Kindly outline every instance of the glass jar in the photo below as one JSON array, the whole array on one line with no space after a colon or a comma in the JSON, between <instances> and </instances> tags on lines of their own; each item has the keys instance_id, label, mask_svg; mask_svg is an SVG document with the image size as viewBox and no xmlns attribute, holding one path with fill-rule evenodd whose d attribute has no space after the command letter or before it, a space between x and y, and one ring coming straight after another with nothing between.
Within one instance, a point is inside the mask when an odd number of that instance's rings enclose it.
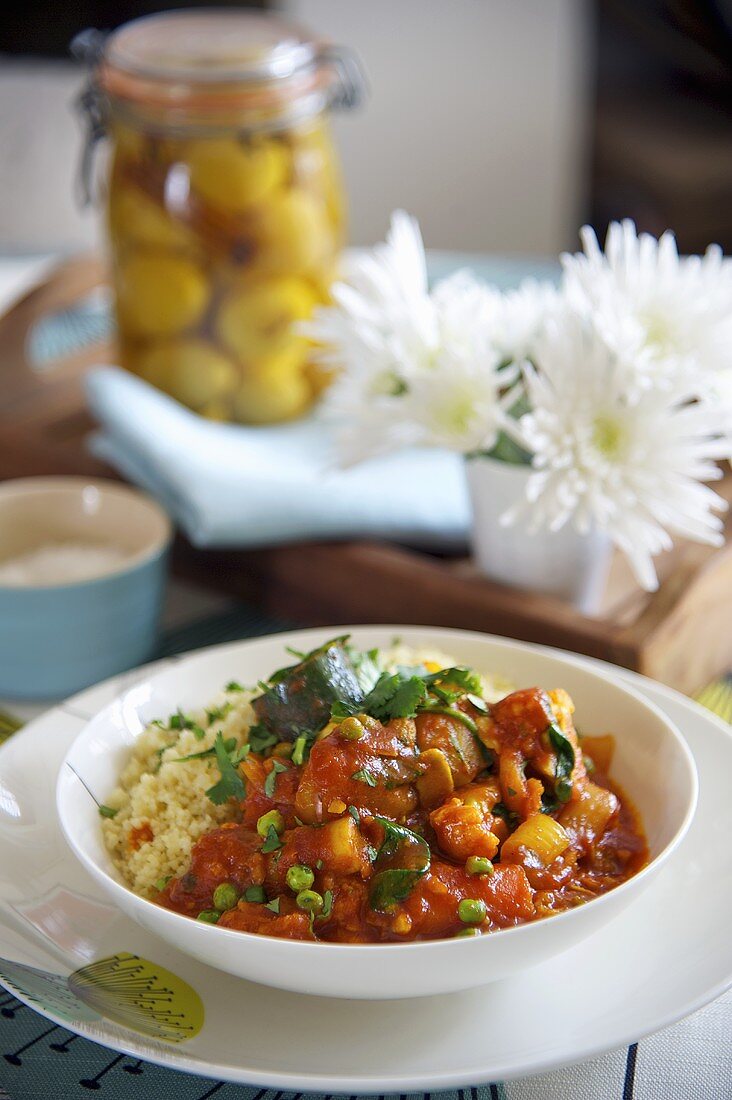
<instances>
[{"instance_id":1,"label":"glass jar","mask_svg":"<svg viewBox=\"0 0 732 1100\"><path fill-rule=\"evenodd\" d=\"M104 133L111 138L112 154L106 191L107 220L122 365L206 417L255 424L291 419L306 411L325 381L311 362L311 345L298 328L318 304L327 302L337 258L344 241L344 195L325 113L330 106L353 106L360 98L362 86L359 69L348 53L318 43L289 23L260 13L223 9L166 13L135 20L106 37L84 31L74 50L91 62L91 81L82 100L90 120L88 152Z\"/></svg>"}]
</instances>

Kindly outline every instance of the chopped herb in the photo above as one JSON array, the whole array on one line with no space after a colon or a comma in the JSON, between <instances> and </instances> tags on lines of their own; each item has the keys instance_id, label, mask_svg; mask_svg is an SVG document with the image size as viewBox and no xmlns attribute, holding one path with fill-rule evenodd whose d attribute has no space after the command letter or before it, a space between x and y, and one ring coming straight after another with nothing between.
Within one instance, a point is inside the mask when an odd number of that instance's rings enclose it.
<instances>
[{"instance_id":1,"label":"chopped herb","mask_svg":"<svg viewBox=\"0 0 732 1100\"><path fill-rule=\"evenodd\" d=\"M156 890L162 891L171 879L172 876L163 876L156 881L155 886Z\"/></svg>"},{"instance_id":2,"label":"chopped herb","mask_svg":"<svg viewBox=\"0 0 732 1100\"><path fill-rule=\"evenodd\" d=\"M231 702L227 702L220 706L206 710L207 718L209 725L222 720L227 716L232 709L233 704Z\"/></svg>"},{"instance_id":3,"label":"chopped herb","mask_svg":"<svg viewBox=\"0 0 732 1100\"><path fill-rule=\"evenodd\" d=\"M457 666L440 670L424 677L427 686L436 684L447 685L453 685L462 689L463 693L479 694L482 689L481 677L473 671L461 666Z\"/></svg>"},{"instance_id":4,"label":"chopped herb","mask_svg":"<svg viewBox=\"0 0 732 1100\"><path fill-rule=\"evenodd\" d=\"M571 779L575 764L575 753L572 744L556 723L551 723L547 730L548 739L556 754L555 775L555 794L558 801L563 803L568 801L571 795L572 787Z\"/></svg>"},{"instance_id":5,"label":"chopped herb","mask_svg":"<svg viewBox=\"0 0 732 1100\"><path fill-rule=\"evenodd\" d=\"M493 815L502 819L512 831L519 824L519 815L510 809L502 802L497 802L493 807L491 811Z\"/></svg>"},{"instance_id":6,"label":"chopped herb","mask_svg":"<svg viewBox=\"0 0 732 1100\"><path fill-rule=\"evenodd\" d=\"M250 727L248 740L252 752L260 754L270 747L277 743L277 736L261 724L257 724Z\"/></svg>"},{"instance_id":7,"label":"chopped herb","mask_svg":"<svg viewBox=\"0 0 732 1100\"><path fill-rule=\"evenodd\" d=\"M265 909L266 908L275 914L279 914L280 910L280 897L278 897L265 904Z\"/></svg>"},{"instance_id":8,"label":"chopped herb","mask_svg":"<svg viewBox=\"0 0 732 1100\"><path fill-rule=\"evenodd\" d=\"M366 769L360 769L353 773L351 777L353 779L361 782L373 788L377 786L377 781L373 775Z\"/></svg>"},{"instance_id":9,"label":"chopped herb","mask_svg":"<svg viewBox=\"0 0 732 1100\"><path fill-rule=\"evenodd\" d=\"M104 804L99 804L98 809L99 813L102 817L111 819L115 817L119 811L118 809L114 809Z\"/></svg>"},{"instance_id":10,"label":"chopped herb","mask_svg":"<svg viewBox=\"0 0 732 1100\"><path fill-rule=\"evenodd\" d=\"M193 723L190 728L194 736L197 740L201 740L206 736L206 732L200 725Z\"/></svg>"},{"instance_id":11,"label":"chopped herb","mask_svg":"<svg viewBox=\"0 0 732 1100\"><path fill-rule=\"evenodd\" d=\"M413 831L377 815L374 819L384 828L384 841L376 854L375 863L377 871L370 883L369 900L372 909L379 912L388 912L400 901L406 898L415 884L430 867L431 854L428 843Z\"/></svg>"},{"instance_id":12,"label":"chopped herb","mask_svg":"<svg viewBox=\"0 0 732 1100\"><path fill-rule=\"evenodd\" d=\"M517 793L515 789L508 787L508 793L510 797L515 797Z\"/></svg>"},{"instance_id":13,"label":"chopped herb","mask_svg":"<svg viewBox=\"0 0 732 1100\"><path fill-rule=\"evenodd\" d=\"M171 762L183 762L195 759L200 759L215 756L215 745L210 748L178 758L174 758ZM236 740L233 736L224 740L224 747L226 752L230 754L236 747Z\"/></svg>"},{"instance_id":14,"label":"chopped herb","mask_svg":"<svg viewBox=\"0 0 732 1100\"><path fill-rule=\"evenodd\" d=\"M352 805L348 805L347 810L348 814L352 817L357 826L360 826L361 822L360 814L357 808Z\"/></svg>"},{"instance_id":15,"label":"chopped herb","mask_svg":"<svg viewBox=\"0 0 732 1100\"><path fill-rule=\"evenodd\" d=\"M226 693L238 693L243 692L246 690L239 682L235 681L230 681L225 688Z\"/></svg>"},{"instance_id":16,"label":"chopped herb","mask_svg":"<svg viewBox=\"0 0 732 1100\"><path fill-rule=\"evenodd\" d=\"M386 721L396 718L407 718L415 716L419 707L427 701L427 691L424 680L419 676L414 675L404 680L398 673L382 673L378 680L363 702L363 711L381 721Z\"/></svg>"},{"instance_id":17,"label":"chopped herb","mask_svg":"<svg viewBox=\"0 0 732 1100\"><path fill-rule=\"evenodd\" d=\"M321 870L323 869L324 865L324 863L322 859L318 859L316 862L316 869Z\"/></svg>"},{"instance_id":18,"label":"chopped herb","mask_svg":"<svg viewBox=\"0 0 732 1100\"><path fill-rule=\"evenodd\" d=\"M295 740L291 756L293 763L297 766L301 766L308 757L316 736L315 732L311 731L303 731Z\"/></svg>"},{"instance_id":19,"label":"chopped herb","mask_svg":"<svg viewBox=\"0 0 732 1100\"><path fill-rule=\"evenodd\" d=\"M323 910L318 914L317 919L321 920L325 920L331 915L333 904L333 892L330 890L326 890L323 894Z\"/></svg>"},{"instance_id":20,"label":"chopped herb","mask_svg":"<svg viewBox=\"0 0 732 1100\"><path fill-rule=\"evenodd\" d=\"M216 761L220 772L221 778L217 783L206 791L207 796L215 805L222 805L231 798L243 799L245 795L245 788L244 783L236 767L232 762L226 749L223 735L219 732L216 736L214 747Z\"/></svg>"},{"instance_id":21,"label":"chopped herb","mask_svg":"<svg viewBox=\"0 0 732 1100\"><path fill-rule=\"evenodd\" d=\"M261 849L262 852L266 854L277 850L283 846L278 833L274 825L270 825L268 829L266 837Z\"/></svg>"},{"instance_id":22,"label":"chopped herb","mask_svg":"<svg viewBox=\"0 0 732 1100\"><path fill-rule=\"evenodd\" d=\"M287 770L287 766L278 760L274 759L272 769L268 774L264 784L264 793L269 798L274 798L275 792L276 779L278 774Z\"/></svg>"},{"instance_id":23,"label":"chopped herb","mask_svg":"<svg viewBox=\"0 0 732 1100\"><path fill-rule=\"evenodd\" d=\"M174 715L171 716L169 720L169 728L176 730L183 730L191 728L194 724L192 719L184 714L179 708Z\"/></svg>"}]
</instances>

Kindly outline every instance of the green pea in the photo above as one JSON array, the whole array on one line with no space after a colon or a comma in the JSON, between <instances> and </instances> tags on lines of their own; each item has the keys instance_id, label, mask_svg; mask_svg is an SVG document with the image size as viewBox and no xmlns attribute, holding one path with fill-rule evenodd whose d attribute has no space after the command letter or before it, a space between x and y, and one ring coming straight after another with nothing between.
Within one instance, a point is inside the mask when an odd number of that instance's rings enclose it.
<instances>
[{"instance_id":1,"label":"green pea","mask_svg":"<svg viewBox=\"0 0 732 1100\"><path fill-rule=\"evenodd\" d=\"M460 901L458 908L458 914L459 918L464 924L473 925L482 923L486 916L487 911L486 906L484 901L480 899L464 899Z\"/></svg>"},{"instance_id":2,"label":"green pea","mask_svg":"<svg viewBox=\"0 0 732 1100\"><path fill-rule=\"evenodd\" d=\"M239 899L239 895L233 884L226 882L218 885L214 891L213 896L213 904L215 909L221 912L232 909L236 906Z\"/></svg>"},{"instance_id":3,"label":"green pea","mask_svg":"<svg viewBox=\"0 0 732 1100\"><path fill-rule=\"evenodd\" d=\"M308 866L295 864L289 868L286 874L286 884L296 893L307 890L312 886L315 879L314 873Z\"/></svg>"},{"instance_id":4,"label":"green pea","mask_svg":"<svg viewBox=\"0 0 732 1100\"><path fill-rule=\"evenodd\" d=\"M297 893L296 903L299 908L310 913L317 913L321 912L324 906L324 898L318 893L308 888Z\"/></svg>"},{"instance_id":5,"label":"green pea","mask_svg":"<svg viewBox=\"0 0 732 1100\"><path fill-rule=\"evenodd\" d=\"M467 927L462 929L456 933L453 938L472 938L480 935L481 934L477 928L473 927Z\"/></svg>"},{"instance_id":6,"label":"green pea","mask_svg":"<svg viewBox=\"0 0 732 1100\"><path fill-rule=\"evenodd\" d=\"M277 810L271 810L264 814L258 819L256 827L260 837L266 838L271 827L273 827L279 836L284 830L285 824L281 813Z\"/></svg>"},{"instance_id":7,"label":"green pea","mask_svg":"<svg viewBox=\"0 0 732 1100\"><path fill-rule=\"evenodd\" d=\"M267 898L264 888L260 885L254 885L247 888L244 893L244 897L246 901L254 903L262 903L266 902Z\"/></svg>"},{"instance_id":8,"label":"green pea","mask_svg":"<svg viewBox=\"0 0 732 1100\"><path fill-rule=\"evenodd\" d=\"M567 802L571 796L572 790L572 781L563 777L557 780L555 784L555 794L558 800L563 803Z\"/></svg>"},{"instance_id":9,"label":"green pea","mask_svg":"<svg viewBox=\"0 0 732 1100\"><path fill-rule=\"evenodd\" d=\"M494 867L492 861L486 857L476 856L471 856L466 861L465 868L467 873L473 875L492 875L494 872Z\"/></svg>"},{"instance_id":10,"label":"green pea","mask_svg":"<svg viewBox=\"0 0 732 1100\"><path fill-rule=\"evenodd\" d=\"M355 717L347 717L341 724L339 728L340 733L343 738L350 741L354 741L360 739L366 731L362 723Z\"/></svg>"},{"instance_id":11,"label":"green pea","mask_svg":"<svg viewBox=\"0 0 732 1100\"><path fill-rule=\"evenodd\" d=\"M216 909L207 909L202 911L197 915L197 920L208 923L215 924L218 922L221 914Z\"/></svg>"}]
</instances>

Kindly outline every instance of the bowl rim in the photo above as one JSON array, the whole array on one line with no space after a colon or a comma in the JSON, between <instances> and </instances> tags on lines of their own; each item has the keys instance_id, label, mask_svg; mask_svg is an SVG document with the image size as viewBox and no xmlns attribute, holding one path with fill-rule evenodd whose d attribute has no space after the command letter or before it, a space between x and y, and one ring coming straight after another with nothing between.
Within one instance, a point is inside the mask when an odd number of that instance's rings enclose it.
<instances>
[{"instance_id":1,"label":"bowl rim","mask_svg":"<svg viewBox=\"0 0 732 1100\"><path fill-rule=\"evenodd\" d=\"M51 592L83 589L109 582L114 579L125 577L160 557L171 545L175 533L171 517L152 496L136 487L108 478L73 475L50 475L52 476L14 478L0 484L0 509L6 501L71 493L79 494L89 487L97 490L101 496L132 502L146 511L159 526L157 533L147 539L144 546L123 559L118 566L96 576L64 582L15 585L0 582L0 596L14 595L17 599L38 592Z\"/></svg>"},{"instance_id":2,"label":"bowl rim","mask_svg":"<svg viewBox=\"0 0 732 1100\"><path fill-rule=\"evenodd\" d=\"M225 928L203 922L160 906L118 881L79 846L65 819L62 804L65 786L74 779L94 798L69 760L77 744L90 733L92 726L115 707L128 692L118 695L88 721L69 745L60 766L56 784L56 811L64 838L78 860L109 894L130 898L131 904L149 913L153 910L161 923L171 922L171 927L203 929L193 935L216 935L227 938L230 943L245 942L252 948L262 948L262 941L278 944L294 958L306 950L310 957L332 955L335 947L339 956L372 956L380 950L417 953L432 951L448 943L463 945L506 941L509 937L539 935L544 928L565 925L592 906L594 912L602 904L632 892L657 873L681 844L692 823L698 803L699 781L695 759L679 728L658 706L628 684L615 678L602 667L590 666L584 657L553 647L524 642L478 631L407 624L353 624L294 630L226 643L213 648L219 651L252 646L275 640L286 646L291 639L327 637L364 630L375 630L398 634L416 631L446 638L479 639L515 651L532 653L554 659L602 681L654 716L680 751L685 764L689 786L687 803L676 830L661 851L634 875L613 889L592 899L584 905L553 914L549 917L526 922L473 937L448 937L404 942L348 944L294 940ZM212 647L203 647L184 656L194 658L209 656ZM173 671L168 667L152 672L151 677ZM638 807L642 823L644 812ZM139 683L128 690L133 692Z\"/></svg>"}]
</instances>

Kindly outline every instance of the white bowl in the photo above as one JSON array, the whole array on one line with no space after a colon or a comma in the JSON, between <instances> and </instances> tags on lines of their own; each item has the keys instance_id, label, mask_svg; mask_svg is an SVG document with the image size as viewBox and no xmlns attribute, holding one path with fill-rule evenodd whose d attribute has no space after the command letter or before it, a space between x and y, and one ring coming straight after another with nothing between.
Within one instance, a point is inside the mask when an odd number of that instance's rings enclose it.
<instances>
[{"instance_id":1,"label":"white bowl","mask_svg":"<svg viewBox=\"0 0 732 1100\"><path fill-rule=\"evenodd\" d=\"M634 900L660 870L688 830L696 805L698 784L693 758L680 732L657 707L603 671L591 669L567 654L471 632L399 626L318 629L266 637L199 654L178 667L152 674L98 714L73 743L58 774L57 807L63 832L75 855L120 908L147 929L204 962L242 978L283 989L325 996L370 999L413 997L457 991L507 977L567 949L599 929ZM349 631L357 647L388 646L396 634L408 645L441 649L460 663L505 677L517 686L566 687L576 703L578 724L589 733L613 732L617 738L612 774L640 811L650 848L651 861L642 871L616 889L580 907L542 920L478 937L399 944L342 945L285 940L239 932L195 921L139 897L124 885L103 844L99 814L90 793L102 803L114 786L136 738L152 718L208 703L227 681L255 682L282 664L286 645L306 651L328 637Z\"/></svg>"}]
</instances>

